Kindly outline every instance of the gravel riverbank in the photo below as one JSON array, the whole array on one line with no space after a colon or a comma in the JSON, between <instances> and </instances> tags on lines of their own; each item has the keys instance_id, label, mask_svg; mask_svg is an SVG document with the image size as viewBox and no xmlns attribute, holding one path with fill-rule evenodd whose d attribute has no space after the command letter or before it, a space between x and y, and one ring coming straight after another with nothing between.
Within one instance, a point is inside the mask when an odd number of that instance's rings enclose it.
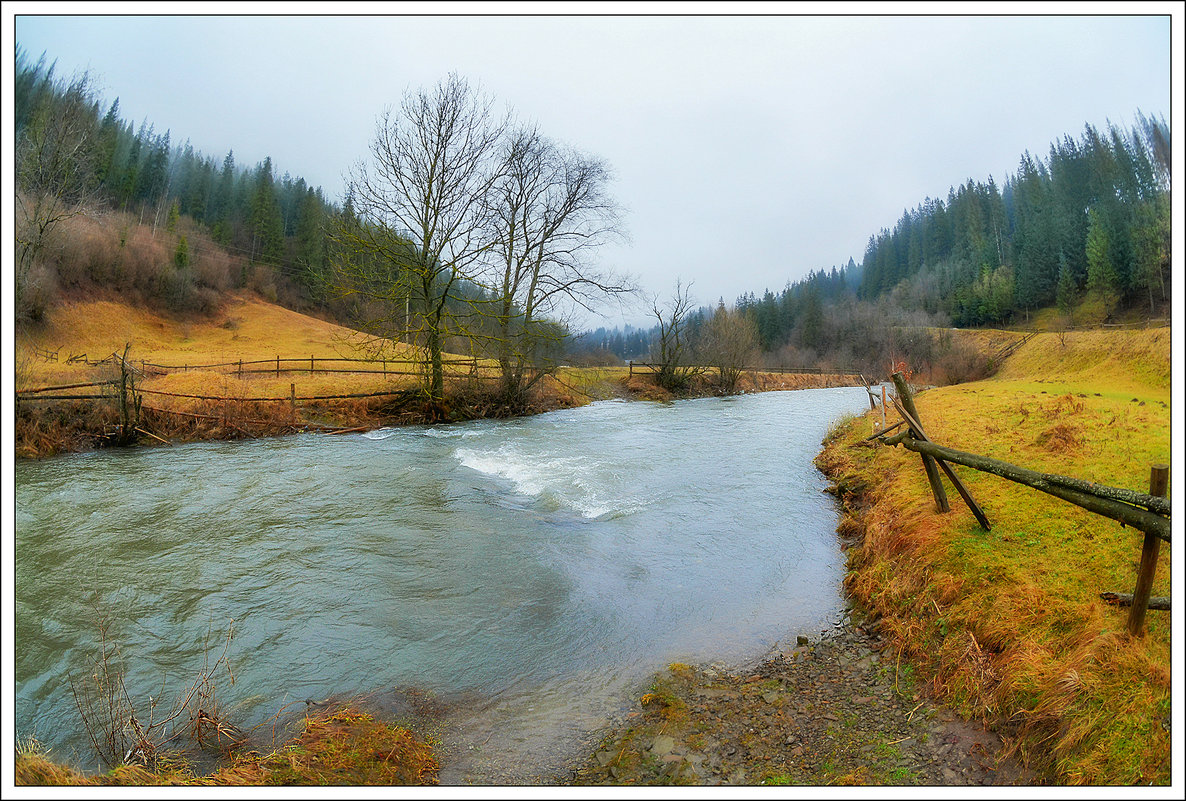
<instances>
[{"instance_id":1,"label":"gravel riverbank","mask_svg":"<svg viewBox=\"0 0 1186 801\"><path fill-rule=\"evenodd\" d=\"M863 622L847 613L832 631L813 643L800 636L795 647L777 651L752 668L731 671L675 664L655 682L625 726L608 735L587 761L560 782L585 785L744 785L767 784L832 785L993 785L1034 783L1035 777L1002 752L1002 739L977 724L965 722L926 695L908 665L900 663L886 641L879 637L877 621Z\"/></svg>"}]
</instances>

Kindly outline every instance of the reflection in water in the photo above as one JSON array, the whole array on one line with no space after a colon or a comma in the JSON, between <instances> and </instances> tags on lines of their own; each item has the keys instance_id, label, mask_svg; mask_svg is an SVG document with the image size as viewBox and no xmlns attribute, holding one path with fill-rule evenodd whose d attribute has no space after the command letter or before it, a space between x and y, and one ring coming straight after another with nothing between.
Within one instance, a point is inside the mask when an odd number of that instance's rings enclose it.
<instances>
[{"instance_id":1,"label":"reflection in water","mask_svg":"<svg viewBox=\"0 0 1186 801\"><path fill-rule=\"evenodd\" d=\"M235 622L230 657L237 683L222 692L249 727L291 701L412 686L466 701L466 713L456 718L444 781L543 774L613 713L633 686L670 661L740 661L754 657L785 637L820 626L838 609L842 559L834 537L835 513L811 462L830 420L863 404L862 389L829 389L661 404L610 402L523 419L426 428L388 429L351 437L311 436L74 456L17 465L16 637L18 731L92 765L66 678L87 670L99 613L128 661L128 685L134 697L159 692L163 674L180 686L200 669L206 640Z\"/></svg>"}]
</instances>

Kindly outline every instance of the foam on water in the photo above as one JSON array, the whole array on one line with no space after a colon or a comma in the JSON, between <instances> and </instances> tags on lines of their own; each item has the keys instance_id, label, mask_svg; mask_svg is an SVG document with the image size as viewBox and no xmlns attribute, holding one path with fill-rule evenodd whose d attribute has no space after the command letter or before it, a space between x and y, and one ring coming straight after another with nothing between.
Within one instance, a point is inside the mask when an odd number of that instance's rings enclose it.
<instances>
[{"instance_id":1,"label":"foam on water","mask_svg":"<svg viewBox=\"0 0 1186 801\"><path fill-rule=\"evenodd\" d=\"M88 672L99 637L89 624L100 610L128 663L127 686L136 700L159 692L162 676L192 676L214 631L234 620L235 686L226 688L226 703L247 705L235 721L246 728L261 723L292 700L409 686L465 700L450 724L451 783L485 783L497 776L526 783L552 769L651 675L668 663L753 659L784 635L812 631L842 602L843 555L835 538L835 510L811 461L832 417L868 403L861 388L655 404L610 402L515 420L385 429L344 437L302 437L186 445L16 464L16 731L39 739L67 761L91 759L68 678ZM473 763L478 756L498 755L498 770Z\"/></svg>"},{"instance_id":2,"label":"foam on water","mask_svg":"<svg viewBox=\"0 0 1186 801\"><path fill-rule=\"evenodd\" d=\"M510 482L515 492L574 510L587 519L597 519L627 513L638 505L605 480L612 474L595 460L586 456L542 456L538 453L529 453L513 441L491 449L457 448L453 455L462 466Z\"/></svg>"}]
</instances>

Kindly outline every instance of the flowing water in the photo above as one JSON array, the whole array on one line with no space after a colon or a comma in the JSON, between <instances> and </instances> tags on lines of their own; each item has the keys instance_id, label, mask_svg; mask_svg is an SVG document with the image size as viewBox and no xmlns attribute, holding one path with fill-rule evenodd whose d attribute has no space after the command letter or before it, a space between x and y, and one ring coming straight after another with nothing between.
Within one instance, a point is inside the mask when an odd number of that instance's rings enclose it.
<instances>
[{"instance_id":1,"label":"flowing water","mask_svg":"<svg viewBox=\"0 0 1186 801\"><path fill-rule=\"evenodd\" d=\"M18 735L34 735L60 758L93 766L68 680L86 675L97 645L99 618L127 664L127 687L134 700L160 694L163 685L179 689L222 651L219 639L234 622L228 656L236 681L218 691L243 729L265 720L287 703L413 687L429 693L449 709L442 782L528 782L562 768L654 672L671 661L735 664L759 657L781 641L828 626L841 608L842 556L834 533L838 515L812 462L830 422L866 403L864 390L849 387L663 403L613 401L516 420L391 429L339 438L319 435L84 454L16 465L16 722Z\"/></svg>"}]
</instances>

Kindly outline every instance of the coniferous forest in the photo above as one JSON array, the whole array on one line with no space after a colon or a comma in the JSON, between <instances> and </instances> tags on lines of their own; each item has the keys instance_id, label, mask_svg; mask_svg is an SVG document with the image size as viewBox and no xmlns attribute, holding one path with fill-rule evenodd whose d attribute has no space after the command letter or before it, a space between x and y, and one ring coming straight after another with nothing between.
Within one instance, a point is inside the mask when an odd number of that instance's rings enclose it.
<instances>
[{"instance_id":1,"label":"coniferous forest","mask_svg":"<svg viewBox=\"0 0 1186 801\"><path fill-rule=\"evenodd\" d=\"M1077 138L1067 134L1042 157L1023 153L1016 173L1001 182L968 180L905 211L893 227L872 234L860 261L813 271L779 291L742 292L731 305L754 329L761 361L771 364L829 363L860 367L873 341L884 351L908 353L924 360L918 328L1024 325L1039 311L1057 309L1058 326L1107 323L1121 313L1161 317L1170 297L1170 132L1164 120L1137 113L1132 128L1086 126ZM247 286L285 305L323 313L348 323L353 310L326 291L334 247L330 221L353 212L328 200L322 190L271 163L240 164L232 153L206 155L176 134L121 118L118 98L108 103L96 96L88 76L61 78L44 56L34 61L18 50L14 85L18 206L50 205L24 214L42 225L17 225L17 316L33 323L61 296L80 286L102 286L181 313L201 313L216 304L218 292ZM170 236L154 270L74 256L53 239L53 226L73 220L81 208L116 216L115 234L73 222L73 236L117 237L121 249L133 238L164 231ZM568 338L572 359L646 358L655 331L626 327L585 332ZM686 325L692 337L727 302L723 298L690 314ZM480 299L484 290L475 284L465 291Z\"/></svg>"}]
</instances>

